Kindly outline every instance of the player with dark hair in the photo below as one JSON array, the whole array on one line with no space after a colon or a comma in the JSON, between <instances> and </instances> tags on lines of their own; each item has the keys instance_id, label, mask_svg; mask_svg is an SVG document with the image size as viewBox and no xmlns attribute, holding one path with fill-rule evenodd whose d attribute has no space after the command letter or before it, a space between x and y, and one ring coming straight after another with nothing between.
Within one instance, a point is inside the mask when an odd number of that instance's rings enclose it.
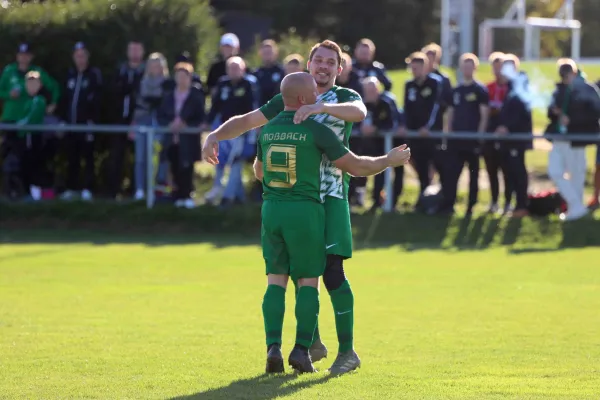
<instances>
[{"instance_id":1,"label":"player with dark hair","mask_svg":"<svg viewBox=\"0 0 600 400\"><path fill-rule=\"evenodd\" d=\"M337 358L330 370L335 373L344 373L360 367L360 361L353 347L354 297L343 267L344 260L352 256L352 239L348 190L349 177L324 157L321 167L322 180L321 185L321 192L325 200L327 255L327 261L323 281L330 295L334 310L339 345ZM352 128L352 123L362 121L366 115L366 108L359 94L349 89L343 88L335 85L336 78L341 72L342 51L335 42L326 40L312 47L307 66L317 85L319 103L301 106L295 113L294 121L299 123L314 115L314 119L331 129L346 146L348 144ZM203 159L213 164L218 163L218 141L234 138L249 130L265 125L269 120L275 118L284 108L282 96L278 95L259 109L244 115L231 118L208 136L203 147ZM315 338L310 350L312 359L316 361L326 357L327 350L320 340L317 327L315 334Z\"/></svg>"},{"instance_id":2,"label":"player with dark hair","mask_svg":"<svg viewBox=\"0 0 600 400\"><path fill-rule=\"evenodd\" d=\"M285 108L263 128L259 140L255 171L257 178L263 182L264 196L262 215L261 241L268 280L268 285L263 301L263 311L267 349L266 373L279 373L284 372L281 348L287 282L290 275L299 288L297 292L295 313L297 325L295 346L289 357L289 364L298 372L315 372L308 350L312 343L319 311L319 278L326 269L327 207L322 187L328 177L322 173L323 155L337 168L353 175L363 176L377 174L389 167L401 166L409 160L410 150L404 145L391 150L386 157L362 157L354 155L339 139L336 133L318 121L318 115L295 124L297 110L316 102L318 93L314 79L307 73L300 72L286 76L281 85L281 97ZM344 368L332 369L332 373L344 373Z\"/></svg>"}]
</instances>

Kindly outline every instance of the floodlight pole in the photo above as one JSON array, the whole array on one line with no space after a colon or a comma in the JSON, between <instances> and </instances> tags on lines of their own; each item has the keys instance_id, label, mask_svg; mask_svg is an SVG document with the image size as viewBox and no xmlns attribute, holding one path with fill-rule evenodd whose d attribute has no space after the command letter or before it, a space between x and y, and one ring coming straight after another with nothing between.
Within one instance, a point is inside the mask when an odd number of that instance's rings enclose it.
<instances>
[{"instance_id":1,"label":"floodlight pole","mask_svg":"<svg viewBox=\"0 0 600 400\"><path fill-rule=\"evenodd\" d=\"M459 53L461 54L474 52L473 45L474 0L460 0L461 10L459 22L460 30L460 36ZM459 68L457 71L457 78L459 82L463 83L463 78Z\"/></svg>"},{"instance_id":2,"label":"floodlight pole","mask_svg":"<svg viewBox=\"0 0 600 400\"><path fill-rule=\"evenodd\" d=\"M441 36L441 46L443 50L442 55L441 64L447 67L451 65L451 54L449 50L452 44L451 41L451 17L450 8L451 10L450 0L441 0L441 30L440 28Z\"/></svg>"}]
</instances>

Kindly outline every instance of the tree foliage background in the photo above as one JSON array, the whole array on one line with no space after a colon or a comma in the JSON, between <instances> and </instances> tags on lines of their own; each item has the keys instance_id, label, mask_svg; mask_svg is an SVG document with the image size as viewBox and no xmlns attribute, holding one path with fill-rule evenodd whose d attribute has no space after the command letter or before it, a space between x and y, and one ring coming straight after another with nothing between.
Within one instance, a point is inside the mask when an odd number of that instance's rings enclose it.
<instances>
[{"instance_id":1,"label":"tree foliage background","mask_svg":"<svg viewBox=\"0 0 600 400\"><path fill-rule=\"evenodd\" d=\"M273 35L286 32L292 26L299 35L333 39L350 48L362 37L370 37L377 44L377 58L390 67L399 67L409 53L432 41L439 41L440 29L439 23L441 0L371 0L367 1L347 0L281 0L272 2L261 0L212 0L211 3L219 13L237 10L272 18ZM599 0L576 0L575 5L575 17L582 22L582 57L600 57L600 5ZM570 54L569 32L563 31L543 32L542 57L552 57ZM475 28L486 18L501 18L511 4L511 0L475 0ZM519 53L522 49L523 31L515 30L502 30L496 34L495 46L500 50ZM552 17L562 4L562 0L527 0L527 11L530 16ZM474 29L474 35L477 40L477 29Z\"/></svg>"}]
</instances>

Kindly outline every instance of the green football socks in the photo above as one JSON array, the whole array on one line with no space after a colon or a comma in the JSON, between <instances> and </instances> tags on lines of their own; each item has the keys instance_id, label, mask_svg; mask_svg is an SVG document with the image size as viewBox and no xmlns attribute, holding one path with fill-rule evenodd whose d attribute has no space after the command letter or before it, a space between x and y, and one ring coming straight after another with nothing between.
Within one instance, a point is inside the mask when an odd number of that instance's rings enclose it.
<instances>
[{"instance_id":1,"label":"green football socks","mask_svg":"<svg viewBox=\"0 0 600 400\"><path fill-rule=\"evenodd\" d=\"M304 346L308 349L312 344L319 311L319 293L316 287L303 286L298 289L295 312L297 323L296 340L296 344Z\"/></svg>"},{"instance_id":2,"label":"green football socks","mask_svg":"<svg viewBox=\"0 0 600 400\"><path fill-rule=\"evenodd\" d=\"M282 333L285 310L285 297L286 289L277 285L268 285L267 289L264 296L262 306L267 346L274 344L282 344Z\"/></svg>"},{"instance_id":3,"label":"green football socks","mask_svg":"<svg viewBox=\"0 0 600 400\"><path fill-rule=\"evenodd\" d=\"M320 339L319 329L318 324L318 318L316 324L314 333L313 338L313 343ZM298 286L296 282L294 282L295 292L295 297L297 300L298 294ZM312 346L312 343L311 344Z\"/></svg>"},{"instance_id":4,"label":"green football socks","mask_svg":"<svg viewBox=\"0 0 600 400\"><path fill-rule=\"evenodd\" d=\"M339 288L329 292L331 299L334 311L336 327L339 345L339 353L346 352L353 349L353 323L354 297L349 283L346 279Z\"/></svg>"}]
</instances>

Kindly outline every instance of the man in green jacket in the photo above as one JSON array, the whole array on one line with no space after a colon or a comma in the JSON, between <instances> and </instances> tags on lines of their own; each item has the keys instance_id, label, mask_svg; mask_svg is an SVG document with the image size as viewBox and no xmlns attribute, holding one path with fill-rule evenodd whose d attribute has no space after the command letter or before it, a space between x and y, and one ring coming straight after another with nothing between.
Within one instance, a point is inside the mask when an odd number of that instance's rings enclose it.
<instances>
[{"instance_id":1,"label":"man in green jacket","mask_svg":"<svg viewBox=\"0 0 600 400\"><path fill-rule=\"evenodd\" d=\"M5 67L0 78L0 99L3 103L3 110L0 120L4 122L16 122L22 118L26 106L29 100L29 97L25 88L25 77L28 72L35 71L39 73L41 82L45 91L49 94L48 104L46 112L51 115L56 107L60 93L58 83L41 68L31 64L33 57L30 45L26 44L20 44L16 58L16 62Z\"/></svg>"}]
</instances>

